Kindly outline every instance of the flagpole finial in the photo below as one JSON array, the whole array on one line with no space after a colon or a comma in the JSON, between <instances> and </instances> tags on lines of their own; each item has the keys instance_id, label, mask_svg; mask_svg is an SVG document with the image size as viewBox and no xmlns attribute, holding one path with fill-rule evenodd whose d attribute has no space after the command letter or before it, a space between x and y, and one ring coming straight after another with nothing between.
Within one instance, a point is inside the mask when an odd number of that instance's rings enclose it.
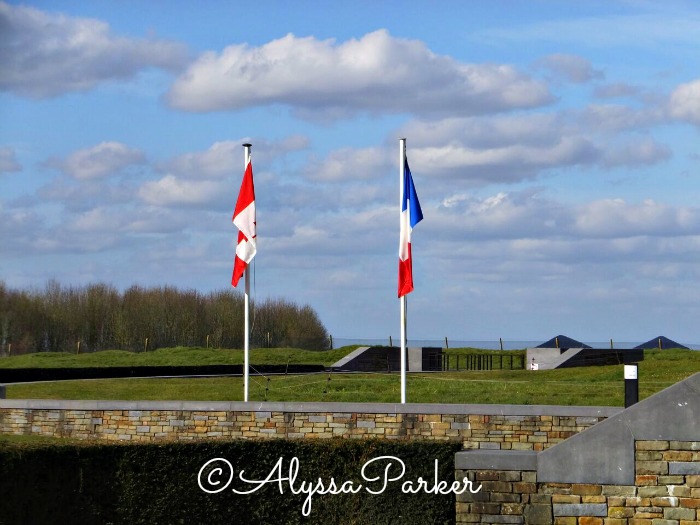
<instances>
[{"instance_id":1,"label":"flagpole finial","mask_svg":"<svg viewBox=\"0 0 700 525\"><path fill-rule=\"evenodd\" d=\"M248 143L243 143L242 146L245 147L252 147L252 144Z\"/></svg>"}]
</instances>

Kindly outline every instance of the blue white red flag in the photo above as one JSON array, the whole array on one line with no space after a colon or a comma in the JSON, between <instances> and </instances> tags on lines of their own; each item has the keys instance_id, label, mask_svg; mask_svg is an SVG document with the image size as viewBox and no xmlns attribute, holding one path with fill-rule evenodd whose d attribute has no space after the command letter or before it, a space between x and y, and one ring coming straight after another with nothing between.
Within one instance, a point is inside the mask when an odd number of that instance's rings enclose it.
<instances>
[{"instance_id":1,"label":"blue white red flag","mask_svg":"<svg viewBox=\"0 0 700 525\"><path fill-rule=\"evenodd\" d=\"M411 231L423 218L422 212L413 181L407 159L404 156L404 170L401 193L402 194L401 205L400 230L399 263L398 286L398 296L399 298L409 293L414 290L412 271L411 238Z\"/></svg>"},{"instance_id":2,"label":"blue white red flag","mask_svg":"<svg viewBox=\"0 0 700 525\"><path fill-rule=\"evenodd\" d=\"M256 220L255 199L253 177L252 164L249 160L245 170L241 187L232 220L239 230L237 247L232 278L232 285L236 287L240 278L244 273L246 268L256 253Z\"/></svg>"}]
</instances>

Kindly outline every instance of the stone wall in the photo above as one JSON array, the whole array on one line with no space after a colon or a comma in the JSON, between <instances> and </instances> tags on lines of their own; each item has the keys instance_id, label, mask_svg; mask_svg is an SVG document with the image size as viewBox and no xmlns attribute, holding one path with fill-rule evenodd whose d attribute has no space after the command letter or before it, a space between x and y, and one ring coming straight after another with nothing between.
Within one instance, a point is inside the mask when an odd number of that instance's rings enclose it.
<instances>
[{"instance_id":1,"label":"stone wall","mask_svg":"<svg viewBox=\"0 0 700 525\"><path fill-rule=\"evenodd\" d=\"M458 453L456 459L456 479L466 477L483 487L477 494L457 495L456 513L457 523L557 525L700 525L700 373L668 389L545 451L493 451L477 450ZM589 459L595 457L606 459L605 463Z\"/></svg>"},{"instance_id":2,"label":"stone wall","mask_svg":"<svg viewBox=\"0 0 700 525\"><path fill-rule=\"evenodd\" d=\"M543 450L570 437L619 412L620 408L604 407L573 407L494 405L387 404L357 403L161 402L19 400L0 400L0 433L46 435L78 438L134 441L189 440L207 438L231 438L254 439L285 438L293 439L342 437L358 439L376 437L403 440L423 439L462 442L465 449Z\"/></svg>"},{"instance_id":3,"label":"stone wall","mask_svg":"<svg viewBox=\"0 0 700 525\"><path fill-rule=\"evenodd\" d=\"M455 472L459 479L466 477L483 487L477 494L457 495L457 523L560 525L700 525L700 442L658 441L636 441L636 476L633 485L609 485L605 484L537 482L537 472L534 463L529 466L533 470L459 469Z\"/></svg>"}]
</instances>

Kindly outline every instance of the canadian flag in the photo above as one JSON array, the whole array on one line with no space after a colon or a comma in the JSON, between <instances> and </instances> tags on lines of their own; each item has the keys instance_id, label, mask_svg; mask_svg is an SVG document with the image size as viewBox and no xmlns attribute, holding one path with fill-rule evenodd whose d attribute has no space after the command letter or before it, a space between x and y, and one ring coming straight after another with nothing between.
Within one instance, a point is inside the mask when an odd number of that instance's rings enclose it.
<instances>
[{"instance_id":1,"label":"canadian flag","mask_svg":"<svg viewBox=\"0 0 700 525\"><path fill-rule=\"evenodd\" d=\"M239 230L232 279L232 285L236 287L240 278L244 273L248 265L256 253L256 215L252 163L249 161L246 167L241 187L232 219L233 223Z\"/></svg>"}]
</instances>

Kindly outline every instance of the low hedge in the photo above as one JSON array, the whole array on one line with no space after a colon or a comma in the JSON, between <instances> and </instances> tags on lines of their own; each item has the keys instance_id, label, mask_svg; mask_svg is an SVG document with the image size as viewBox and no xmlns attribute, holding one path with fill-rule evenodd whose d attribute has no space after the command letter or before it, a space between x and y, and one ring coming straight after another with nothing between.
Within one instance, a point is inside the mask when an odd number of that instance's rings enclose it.
<instances>
[{"instance_id":1,"label":"low hedge","mask_svg":"<svg viewBox=\"0 0 700 525\"><path fill-rule=\"evenodd\" d=\"M233 363L233 365L159 366L126 366L78 368L0 368L0 383L15 383L37 381L100 379L135 377L157 377L161 376L170 377L218 375L243 375L243 365ZM323 365L305 364L251 365L251 373L258 374L295 374L324 372L326 369Z\"/></svg>"},{"instance_id":2,"label":"low hedge","mask_svg":"<svg viewBox=\"0 0 700 525\"><path fill-rule=\"evenodd\" d=\"M437 478L451 485L454 478L454 454L461 448L460 444L428 442L401 443L386 440L260 441L239 440L137 445L99 444L3 445L0 449L0 524L70 523L75 524L158 524L235 523L314 524L455 523L455 495L428 492L435 484L435 461L439 462ZM307 493L293 494L288 481L277 481L288 476L297 457L299 470L293 485L297 492L321 479L325 487L334 479L337 488L360 488L358 494L313 494L310 509L306 507ZM388 483L380 494L370 494L367 489L380 492L386 471L389 478L398 477L400 464L395 459L387 472L387 460L369 461L382 456L398 457L406 466L404 477ZM201 487L212 491L225 486L230 471L225 467L222 478L214 468L225 464L221 461L204 464L216 458L224 458L233 466L234 480L226 489L216 493L206 493ZM245 484L237 478L241 469L248 480L272 480L252 494L236 494L231 489L241 492L255 488L256 484ZM408 493L403 483L412 480L414 489L421 488L416 482L420 476L426 482L417 493ZM362 477L362 466L367 465L366 478L378 477L377 481L368 481Z\"/></svg>"}]
</instances>

